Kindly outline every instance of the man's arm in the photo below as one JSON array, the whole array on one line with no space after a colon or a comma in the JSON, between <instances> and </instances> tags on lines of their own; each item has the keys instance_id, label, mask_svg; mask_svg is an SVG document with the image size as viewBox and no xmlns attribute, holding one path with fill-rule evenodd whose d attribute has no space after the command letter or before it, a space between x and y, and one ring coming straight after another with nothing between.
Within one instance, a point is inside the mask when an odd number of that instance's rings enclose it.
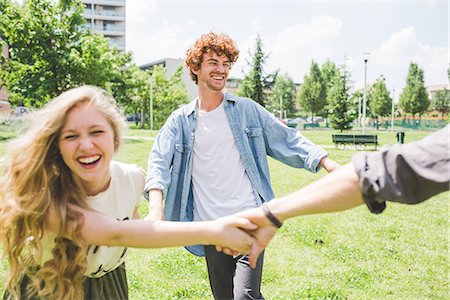
<instances>
[{"instance_id":1,"label":"man's arm","mask_svg":"<svg viewBox=\"0 0 450 300\"><path fill-rule=\"evenodd\" d=\"M272 214L282 222L292 217L312 214L341 211L352 208L365 203L372 212L380 213L384 208L384 201L393 201L410 204L419 203L439 193L450 190L450 160L448 151L449 139L449 125L445 128L440 130L417 142L404 145L398 145L382 151L371 153L361 153L354 156L353 163L340 168L315 182L298 191L281 198L272 200L266 204ZM254 265L259 254L269 242L276 230L261 208L241 212L240 214L260 227L253 234L257 240L254 244L250 257L250 264Z\"/></svg>"},{"instance_id":2,"label":"man's arm","mask_svg":"<svg viewBox=\"0 0 450 300\"><path fill-rule=\"evenodd\" d=\"M312 214L341 211L355 207L364 203L359 186L357 175L352 164L348 164L325 176L302 189L283 197L274 199L266 204L272 214L282 222L283 222L293 217ZM256 260L260 253L268 244L276 232L276 228L266 216L261 208L256 208L239 213L238 215L246 218L258 226L257 230L251 233L256 239L250 253L250 263L252 267L256 264Z\"/></svg>"},{"instance_id":3,"label":"man's arm","mask_svg":"<svg viewBox=\"0 0 450 300\"><path fill-rule=\"evenodd\" d=\"M328 156L322 158L319 164L322 167L329 173L333 171L334 171L340 167L342 166L336 162L328 157Z\"/></svg>"},{"instance_id":4,"label":"man's arm","mask_svg":"<svg viewBox=\"0 0 450 300\"><path fill-rule=\"evenodd\" d=\"M161 190L155 189L151 189L149 192L149 197L148 214L145 219L149 220L156 221L164 220L163 199L163 194Z\"/></svg>"}]
</instances>

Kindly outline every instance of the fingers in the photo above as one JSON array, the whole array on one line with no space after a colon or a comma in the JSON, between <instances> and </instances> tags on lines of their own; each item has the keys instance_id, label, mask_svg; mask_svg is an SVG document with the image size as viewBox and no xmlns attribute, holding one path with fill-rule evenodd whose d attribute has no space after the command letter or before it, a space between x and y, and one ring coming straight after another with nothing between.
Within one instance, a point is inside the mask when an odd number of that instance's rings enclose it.
<instances>
[{"instance_id":1,"label":"fingers","mask_svg":"<svg viewBox=\"0 0 450 300\"><path fill-rule=\"evenodd\" d=\"M234 224L238 227L242 229L249 230L253 230L257 229L257 225L253 223L249 220L245 218L239 217L235 217L235 219Z\"/></svg>"},{"instance_id":2,"label":"fingers","mask_svg":"<svg viewBox=\"0 0 450 300\"><path fill-rule=\"evenodd\" d=\"M250 268L255 268L256 266L257 260L259 256L264 249L264 247L262 247L256 242L255 241L252 245L252 246L248 255L249 257Z\"/></svg>"},{"instance_id":3,"label":"fingers","mask_svg":"<svg viewBox=\"0 0 450 300\"><path fill-rule=\"evenodd\" d=\"M216 250L219 252L222 252L226 254L231 256L235 256L241 254L240 252L232 250L232 249L224 247L218 246L216 246Z\"/></svg>"}]
</instances>

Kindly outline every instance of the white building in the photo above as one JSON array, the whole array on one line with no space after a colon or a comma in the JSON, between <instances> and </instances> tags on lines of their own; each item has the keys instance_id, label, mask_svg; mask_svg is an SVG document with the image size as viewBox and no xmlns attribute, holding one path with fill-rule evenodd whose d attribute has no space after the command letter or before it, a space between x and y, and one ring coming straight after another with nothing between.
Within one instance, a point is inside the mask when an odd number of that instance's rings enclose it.
<instances>
[{"instance_id":1,"label":"white building","mask_svg":"<svg viewBox=\"0 0 450 300\"><path fill-rule=\"evenodd\" d=\"M152 70L154 66L158 65L162 65L166 70L167 76L172 76L174 72L178 69L181 65L183 69L182 76L182 80L185 87L188 93L189 100L195 99L198 95L197 86L194 81L190 78L189 71L185 65L183 59L179 58L178 59L174 58L165 58L156 61L145 64L140 66L141 69L146 70Z\"/></svg>"},{"instance_id":2,"label":"white building","mask_svg":"<svg viewBox=\"0 0 450 300\"><path fill-rule=\"evenodd\" d=\"M89 27L93 33L98 33L103 35L108 38L112 46L117 46L117 49L121 51L125 51L126 19L126 0L81 0L85 8L84 15Z\"/></svg>"}]
</instances>

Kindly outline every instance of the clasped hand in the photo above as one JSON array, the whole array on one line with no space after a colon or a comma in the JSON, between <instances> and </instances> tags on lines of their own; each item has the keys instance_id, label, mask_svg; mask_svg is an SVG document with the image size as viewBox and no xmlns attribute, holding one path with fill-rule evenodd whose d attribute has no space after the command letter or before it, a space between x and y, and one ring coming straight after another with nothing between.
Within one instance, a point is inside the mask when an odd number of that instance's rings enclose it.
<instances>
[{"instance_id":1,"label":"clasped hand","mask_svg":"<svg viewBox=\"0 0 450 300\"><path fill-rule=\"evenodd\" d=\"M231 244L222 243L222 245L216 244L216 248L217 250L229 255L236 255L242 253L247 254L248 252L250 265L253 269L256 265L256 261L260 254L265 248L276 233L276 228L267 218L261 208L254 208L239 213L231 217L236 217L243 218L251 222L254 226L250 229L251 226L247 226L247 228L241 227L240 228L247 236L245 240L250 241L249 250L244 252L240 251L236 251L236 248L232 247ZM226 217L225 219L230 217Z\"/></svg>"}]
</instances>

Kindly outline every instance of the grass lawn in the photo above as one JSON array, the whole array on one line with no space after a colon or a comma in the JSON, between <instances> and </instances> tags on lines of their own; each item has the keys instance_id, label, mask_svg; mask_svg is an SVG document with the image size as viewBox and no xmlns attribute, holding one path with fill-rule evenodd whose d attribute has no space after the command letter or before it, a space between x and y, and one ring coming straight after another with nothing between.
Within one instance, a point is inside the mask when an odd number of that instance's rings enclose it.
<instances>
[{"instance_id":1,"label":"grass lawn","mask_svg":"<svg viewBox=\"0 0 450 300\"><path fill-rule=\"evenodd\" d=\"M385 212L380 215L372 215L365 206L339 213L310 216L289 220L283 227L266 250L262 290L265 299L447 299L450 293L449 280L449 191L419 205L409 206L389 203ZM166 249L131 249L127 262L128 279L131 299L212 299L204 259L195 257L182 248ZM270 159L271 176L276 195L280 196L293 191L325 175L324 171L314 174L286 166ZM154 132L131 130L126 134L135 138L126 140L116 159L146 168L147 157L152 145ZM331 131L319 131L305 130L303 134L317 144L331 146ZM341 151L327 146L330 157L343 164L349 162L355 151L350 150ZM383 144L395 144L395 132L381 132L378 140ZM418 139L429 133L406 131L406 142ZM0 280L3 283L7 265L3 259ZM0 140L0 156L4 154L4 141ZM141 214L145 215L147 209L144 201L141 206ZM138 140L139 135L147 138ZM5 286L0 286L1 294Z\"/></svg>"}]
</instances>

